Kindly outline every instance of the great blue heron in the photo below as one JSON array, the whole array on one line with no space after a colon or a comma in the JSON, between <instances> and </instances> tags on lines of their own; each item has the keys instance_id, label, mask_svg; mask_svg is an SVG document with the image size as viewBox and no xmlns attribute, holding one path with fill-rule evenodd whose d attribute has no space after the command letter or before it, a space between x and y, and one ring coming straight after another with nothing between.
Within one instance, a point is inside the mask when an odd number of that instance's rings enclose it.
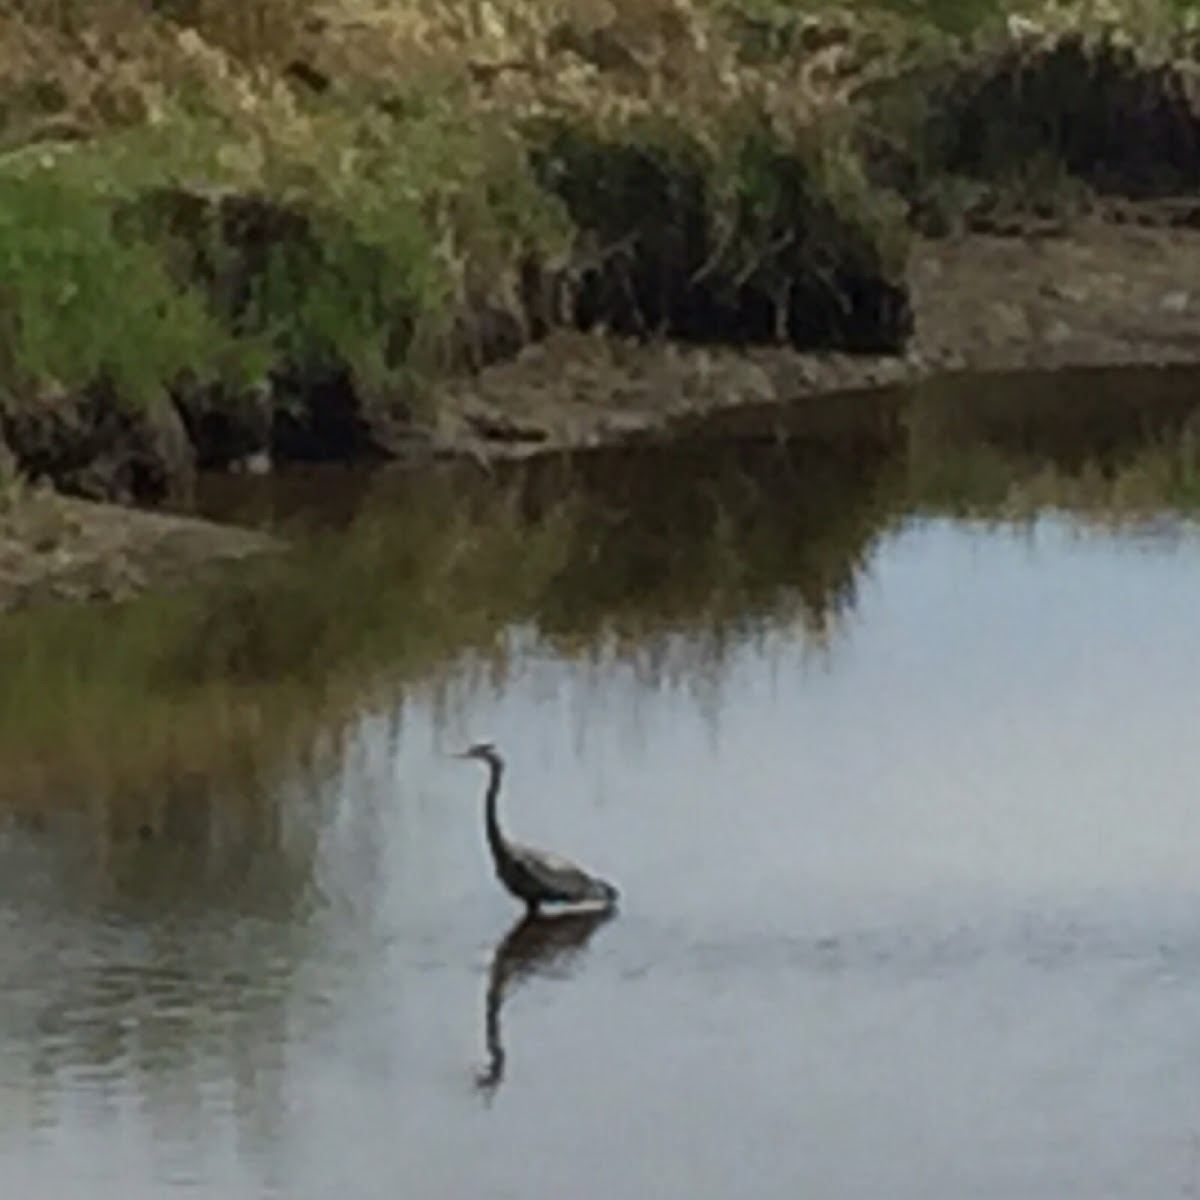
<instances>
[{"instance_id":1,"label":"great blue heron","mask_svg":"<svg viewBox=\"0 0 1200 1200\"><path fill-rule=\"evenodd\" d=\"M509 892L525 904L529 915L535 914L541 905L585 905L613 909L619 898L618 890L612 884L590 874L569 860L541 850L508 841L501 832L497 811L498 799L505 763L492 742L479 742L455 757L478 760L488 766L489 778L485 798L485 822L487 839L498 878Z\"/></svg>"}]
</instances>

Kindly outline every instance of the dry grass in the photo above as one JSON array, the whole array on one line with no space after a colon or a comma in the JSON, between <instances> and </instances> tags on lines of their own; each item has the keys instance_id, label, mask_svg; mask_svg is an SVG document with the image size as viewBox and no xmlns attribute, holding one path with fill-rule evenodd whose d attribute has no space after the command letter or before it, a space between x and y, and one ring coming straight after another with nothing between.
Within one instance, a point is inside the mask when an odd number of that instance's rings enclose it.
<instances>
[{"instance_id":1,"label":"dry grass","mask_svg":"<svg viewBox=\"0 0 1200 1200\"><path fill-rule=\"evenodd\" d=\"M719 125L721 112L750 99L794 130L853 105L861 90L905 67L913 53L941 37L936 0L831 3L826 0L477 0L249 0L236 6L217 0L162 0L151 17L143 0L66 0L20 3L0 3L0 88L8 144L85 137L120 127L169 120L173 97L182 89L246 134L313 155L327 167L324 117L332 108L366 121L365 104L452 103L461 117L497 109L511 121L548 111L571 112L619 122L647 113L684 116L705 131ZM971 34L1038 40L1075 32L1122 31L1134 45L1179 44L1199 8L1159 0L984 0L956 8L971 17ZM780 33L775 56L747 52L753 30Z\"/></svg>"},{"instance_id":2,"label":"dry grass","mask_svg":"<svg viewBox=\"0 0 1200 1200\"><path fill-rule=\"evenodd\" d=\"M555 171L606 170L604 157L560 163L542 151L564 126L583 138L638 143L670 173L676 152L694 161L706 198L712 258L685 269L774 288L805 270L822 279L843 252L869 274L876 256L894 276L903 260L903 214L886 195L875 193L853 148L850 109L863 66L842 35L803 54L749 62L737 25L721 7L698 0L484 0L462 6L428 0L251 0L235 7L212 0L165 0L148 16L143 0L110 0L97 6L63 2L55 6L0 5L0 258L9 283L0 305L6 357L0 375L19 396L83 387L102 374L116 380L118 394L152 403L180 376L239 388L279 366L297 375L346 363L362 395L411 399L421 378L452 361L460 314L487 308L525 319L521 272L530 260L552 267L586 239L595 214L566 204ZM307 244L281 244L266 262L236 246L223 291L177 251L181 230L121 225L130 209L145 215L165 192L219 202L224 195L255 196L306 231ZM804 204L825 210L803 245L780 237L780 225L804 223L779 175L783 165L810 180ZM212 229L201 224L181 232L192 256L211 253ZM623 197L611 220L623 235L638 222L637 197ZM111 285L133 271L143 280L137 294ZM585 194L604 180L574 180Z\"/></svg>"}]
</instances>

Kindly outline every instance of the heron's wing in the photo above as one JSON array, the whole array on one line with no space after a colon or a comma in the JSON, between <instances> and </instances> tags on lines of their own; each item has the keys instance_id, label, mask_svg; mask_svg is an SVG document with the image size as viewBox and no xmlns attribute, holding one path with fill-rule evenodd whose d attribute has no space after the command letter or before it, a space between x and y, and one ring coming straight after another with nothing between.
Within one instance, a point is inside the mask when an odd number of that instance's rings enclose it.
<instances>
[{"instance_id":1,"label":"heron's wing","mask_svg":"<svg viewBox=\"0 0 1200 1200\"><path fill-rule=\"evenodd\" d=\"M517 844L510 846L514 859L547 889L561 894L566 899L588 898L596 892L599 881L577 864L559 855L526 845Z\"/></svg>"}]
</instances>

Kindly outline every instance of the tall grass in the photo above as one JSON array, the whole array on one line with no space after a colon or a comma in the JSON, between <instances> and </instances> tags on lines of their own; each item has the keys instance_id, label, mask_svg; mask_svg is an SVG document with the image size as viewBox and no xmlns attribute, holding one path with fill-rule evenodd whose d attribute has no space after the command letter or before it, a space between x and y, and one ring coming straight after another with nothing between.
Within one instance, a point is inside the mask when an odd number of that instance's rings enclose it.
<instances>
[{"instance_id":1,"label":"tall grass","mask_svg":"<svg viewBox=\"0 0 1200 1200\"><path fill-rule=\"evenodd\" d=\"M190 3L154 5L109 0L94 24L81 26L79 5L19 9L25 20L0 22L0 52L14 55L11 77L0 89L0 187L0 330L4 332L0 379L12 396L30 396L46 385L69 389L109 376L119 394L136 404L180 379L245 378L275 367L302 375L334 363L348 369L367 396L403 389L415 372L435 366L455 315L469 296L511 291L521 256L562 236L556 203L532 184L515 131L465 105L460 83L434 65L411 77L400 60L391 87L310 99L285 83L281 55L315 17L317 6L284 0L236 6ZM259 204L261 228L239 231L222 206L235 196Z\"/></svg>"},{"instance_id":2,"label":"tall grass","mask_svg":"<svg viewBox=\"0 0 1200 1200\"><path fill-rule=\"evenodd\" d=\"M477 303L519 313L521 269L530 260L557 261L580 234L627 233L637 212L602 215L562 197L605 195L606 161L571 161L580 178L552 186L544 170L546 129L565 123L581 135L646 146L669 165L673 148L690 138L707 189L702 198L715 252L699 277L724 267L735 281L753 278L768 293L799 271L828 275L830 258L903 260L905 209L863 161L859 126L874 127L874 143L903 140L911 170L939 171L935 146L924 168L916 165L929 120L881 100L875 85L933 57L931 78L980 31L998 30L1013 12L1062 28L1117 18L1136 34L1177 30L1198 11L1195 0L1081 0L1067 5L1030 0L678 0L492 0L463 6L439 0L0 0L0 316L0 384L17 396L112 376L118 393L142 403L181 376L240 380L282 367L302 375L339 363L367 395L394 398L446 363L457 317ZM274 219L265 255L221 225L219 202L229 196L257 197ZM164 193L201 198L188 223L155 220ZM814 226L803 245L785 236L799 197Z\"/></svg>"},{"instance_id":3,"label":"tall grass","mask_svg":"<svg viewBox=\"0 0 1200 1200\"><path fill-rule=\"evenodd\" d=\"M236 6L208 0L106 0L102 3L12 4L0 5L0 50L13 65L0 87L0 253L7 272L0 308L10 361L0 360L0 380L18 395L36 391L43 379L71 389L99 375L113 375L119 392L139 401L180 379L245 379L275 369L301 376L343 366L367 397L409 397L417 380L451 362L458 319L478 306L522 316L522 273L529 262L559 262L583 228L536 166L547 114L637 140L633 130L662 117L669 141L683 131L701 148L712 180L714 239L736 224L730 271L796 272L814 247L796 247L777 265L780 219L766 178L730 184L755 119L769 133L757 165L772 170L790 158L796 178L812 166L812 208L828 184L828 212L842 214L864 247L900 224L855 172L848 142L834 156L808 151L805 138L817 92L790 86L787 72L760 77L737 68L736 41L713 5L680 0L616 4L609 15L584 3L510 0L464 8L436 0L251 0ZM221 207L231 197L254 198L265 213L265 228L240 240ZM592 63L596 30L619 47L615 66ZM164 196L199 200L164 215ZM619 213L622 237L639 213ZM597 176L578 181L584 190L604 187Z\"/></svg>"}]
</instances>

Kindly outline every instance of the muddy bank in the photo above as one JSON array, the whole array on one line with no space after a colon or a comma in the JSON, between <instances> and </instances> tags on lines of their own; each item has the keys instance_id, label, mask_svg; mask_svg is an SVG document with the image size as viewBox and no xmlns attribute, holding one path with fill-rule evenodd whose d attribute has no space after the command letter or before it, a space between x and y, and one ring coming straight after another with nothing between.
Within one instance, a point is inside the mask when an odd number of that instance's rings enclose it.
<instances>
[{"instance_id":1,"label":"muddy bank","mask_svg":"<svg viewBox=\"0 0 1200 1200\"><path fill-rule=\"evenodd\" d=\"M672 344L654 346L562 334L525 351L518 359L445 386L439 394L435 447L442 453L504 458L668 433L675 419L739 405L784 402L801 396L901 383L955 371L995 371L1097 366L1200 364L1200 231L1170 221L1182 208L1140 206L1120 209L1063 228L1030 228L1021 236L976 233L915 242L905 274L916 326L904 353L892 355L805 353L773 346L737 351Z\"/></svg>"},{"instance_id":2,"label":"muddy bank","mask_svg":"<svg viewBox=\"0 0 1200 1200\"><path fill-rule=\"evenodd\" d=\"M240 561L279 549L279 543L267 536L202 520L95 503L55 494L48 489L11 488L0 491L0 613L52 601L120 600L152 587L189 584L216 565Z\"/></svg>"},{"instance_id":3,"label":"muddy bank","mask_svg":"<svg viewBox=\"0 0 1200 1200\"><path fill-rule=\"evenodd\" d=\"M780 403L802 396L910 382L949 372L1200 363L1200 206L1186 200L1116 205L1070 223L1029 221L1003 232L914 238L901 282L911 311L911 332L894 354L802 349L770 342L734 347L709 340L625 337L560 327L471 372L453 372L434 387L419 412L362 411L346 381L310 388L303 404L261 396L254 406L190 393L180 410L138 419L101 396L65 397L15 411L7 426L22 442L21 467L69 492L123 502L156 503L178 493L196 470L285 470L290 462L454 456L510 458L667 434L674 419L745 404ZM283 405L283 416L271 416L271 403Z\"/></svg>"},{"instance_id":4,"label":"muddy bank","mask_svg":"<svg viewBox=\"0 0 1200 1200\"><path fill-rule=\"evenodd\" d=\"M903 353L889 355L799 351L777 346L729 348L558 331L530 345L511 359L440 385L430 422L405 428L408 454L499 460L670 435L677 421L738 406L783 403L803 396L918 381L942 373L1132 365L1200 364L1200 230L1166 219L1165 209L1141 206L1076 223L1068 230L1027 230L1024 236L977 234L916 241L904 277L914 314L914 331ZM0 610L50 599L119 599L153 585L183 582L204 566L263 552L273 543L243 530L59 496L50 491L11 488L0 505ZM118 452L110 461L129 464Z\"/></svg>"},{"instance_id":5,"label":"muddy bank","mask_svg":"<svg viewBox=\"0 0 1200 1200\"><path fill-rule=\"evenodd\" d=\"M1169 207L1140 208L1127 206L1108 218L1097 216L1061 232L1051 231L1020 238L975 235L964 239L920 244L910 266L911 287L920 313L915 350L938 368L996 369L1193 363L1200 355L1200 230L1165 223Z\"/></svg>"},{"instance_id":6,"label":"muddy bank","mask_svg":"<svg viewBox=\"0 0 1200 1200\"><path fill-rule=\"evenodd\" d=\"M673 341L653 343L573 332L554 333L506 361L440 386L429 426L408 429L408 451L421 459L444 455L498 460L670 435L676 422L721 409L777 403L811 395L917 381L955 371L994 371L1094 366L1200 364L1200 230L1167 222L1162 211L1143 208L1077 223L1068 231L1028 231L1023 237L977 234L916 242L905 274L915 317L913 335L902 354L805 353L772 345L734 349ZM270 549L271 541L241 530L111 505L69 499L46 490L10 489L0 508L0 610L43 601L126 597L152 585L185 582L206 564L240 559Z\"/></svg>"}]
</instances>

